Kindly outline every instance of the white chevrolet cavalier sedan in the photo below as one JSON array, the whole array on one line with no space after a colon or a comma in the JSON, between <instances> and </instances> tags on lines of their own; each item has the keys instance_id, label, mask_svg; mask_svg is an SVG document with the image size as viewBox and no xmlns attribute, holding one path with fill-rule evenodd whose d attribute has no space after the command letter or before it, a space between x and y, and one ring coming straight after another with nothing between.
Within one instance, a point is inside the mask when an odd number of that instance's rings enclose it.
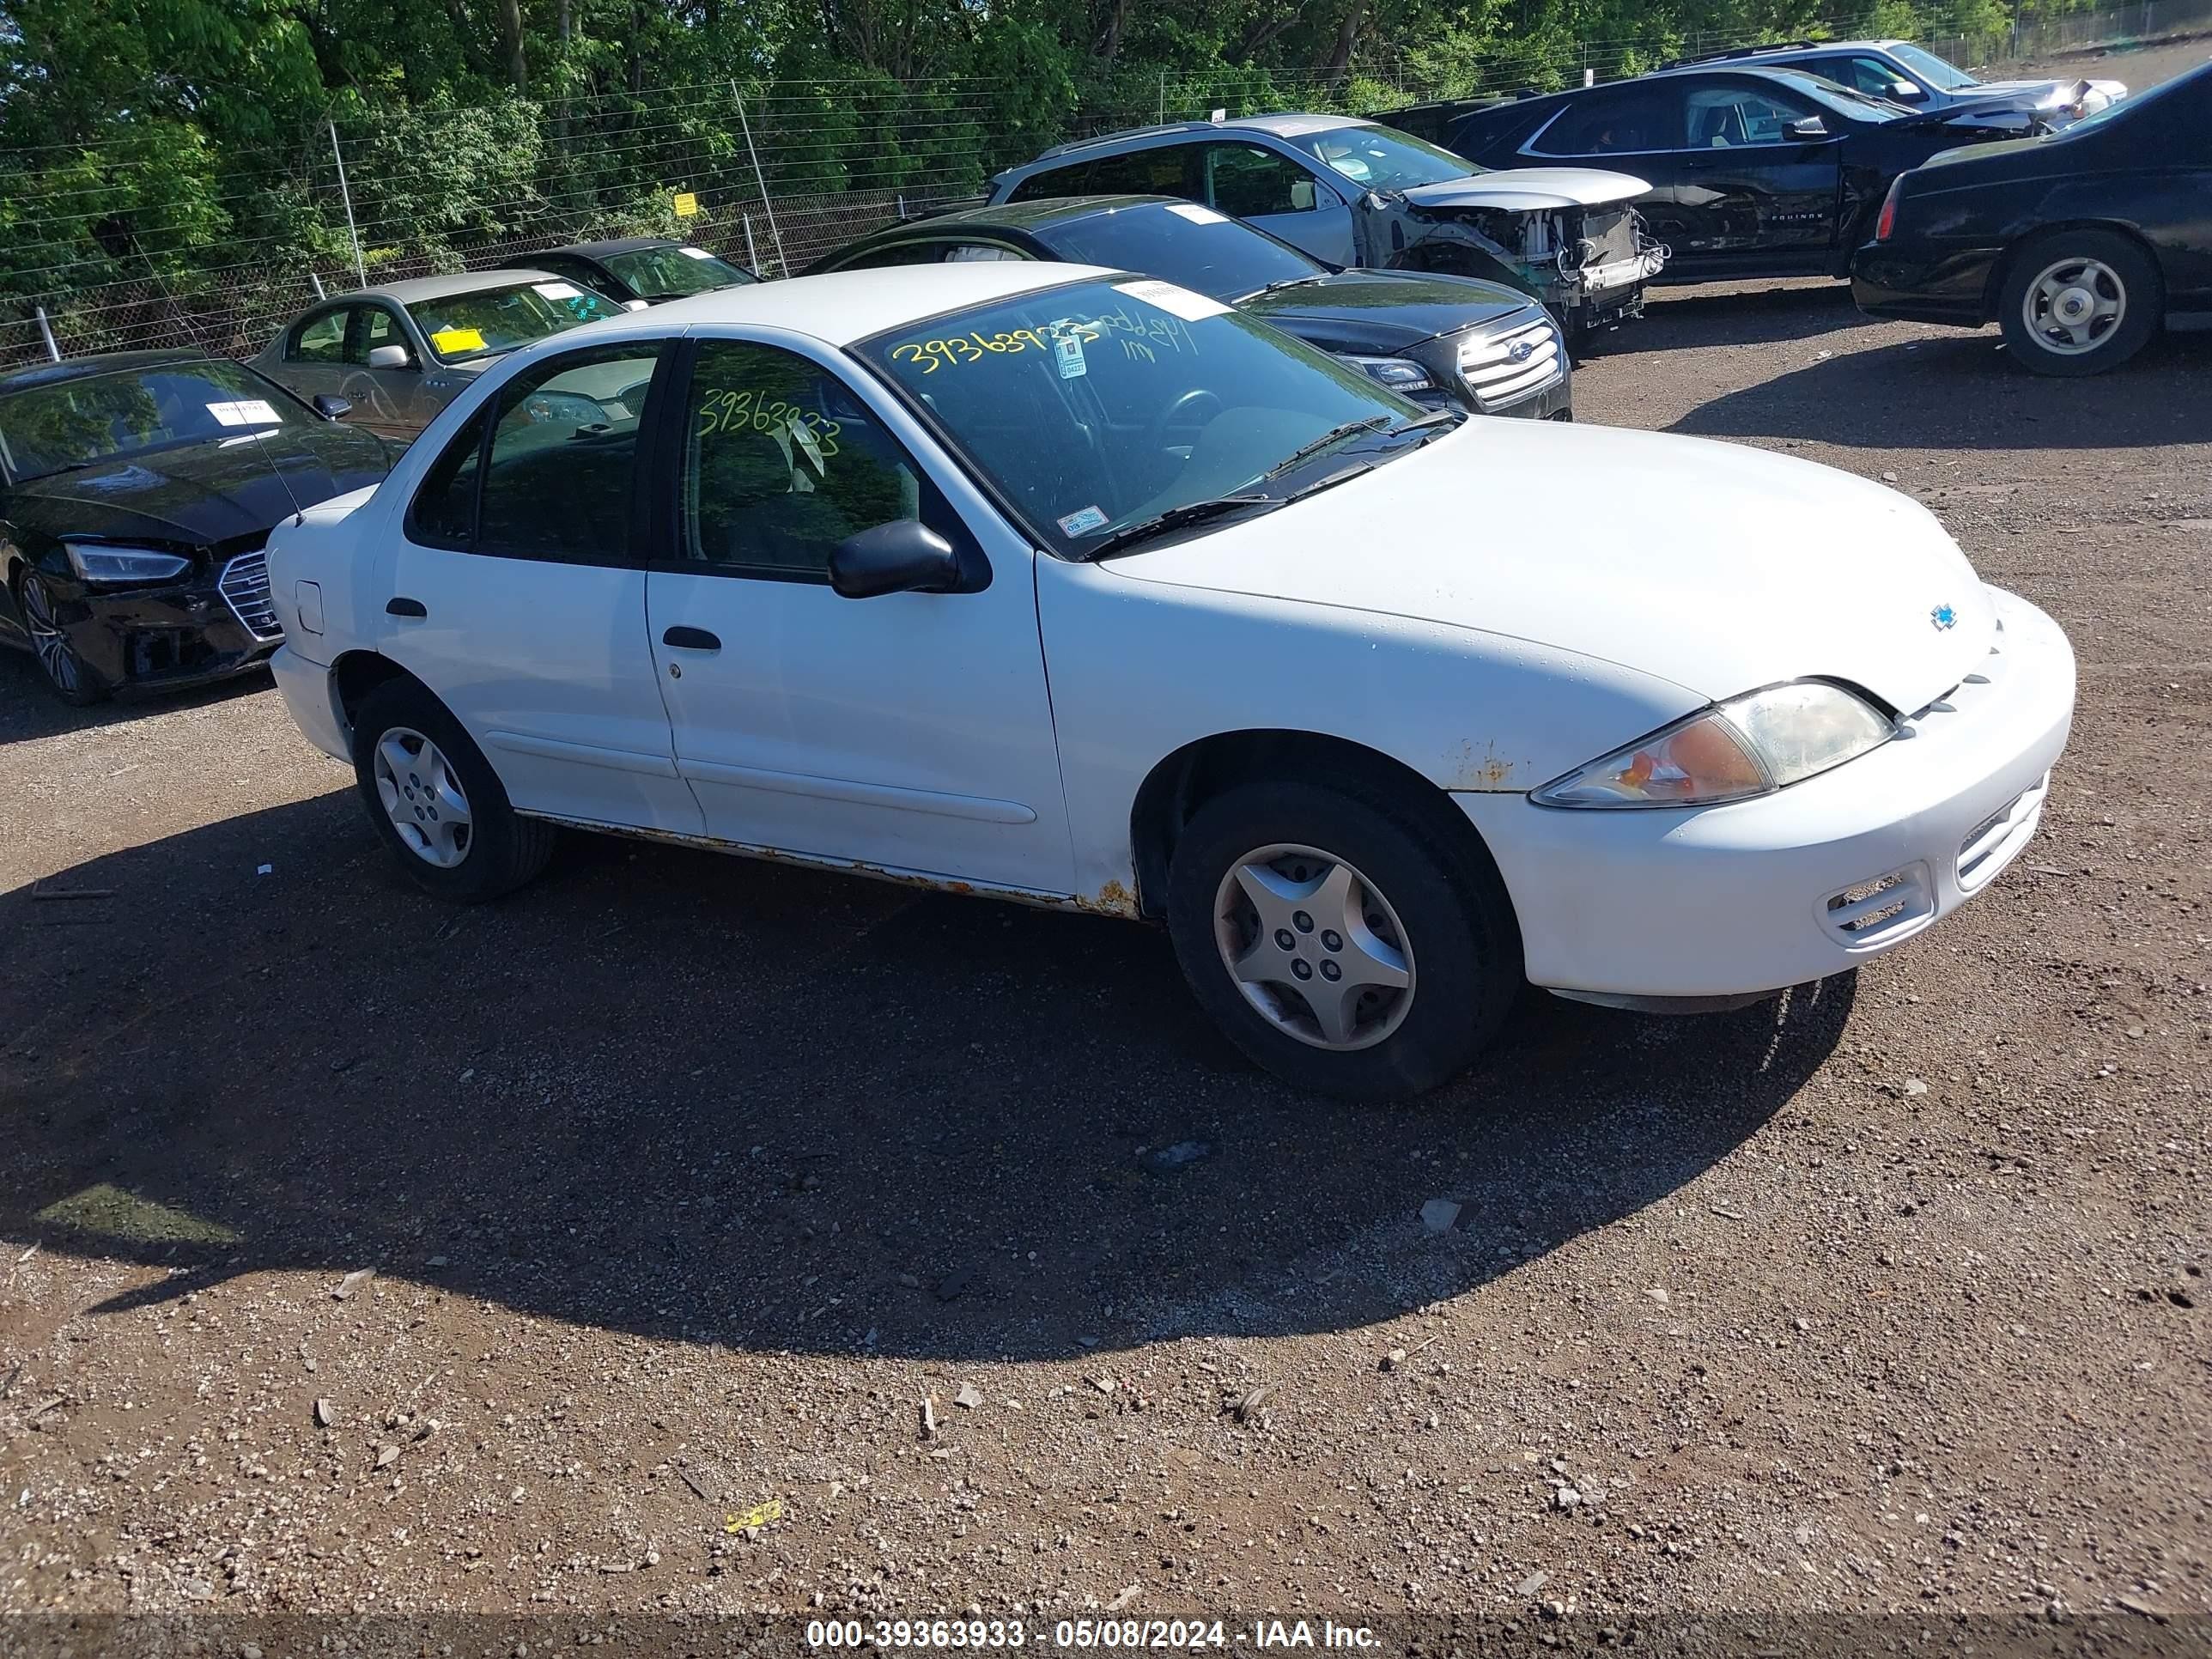
<instances>
[{"instance_id":1,"label":"white chevrolet cavalier sedan","mask_svg":"<svg viewBox=\"0 0 2212 1659\"><path fill-rule=\"evenodd\" d=\"M380 488L314 507L270 540L272 591L287 633L274 667L293 717L316 744L351 764L375 827L425 889L458 901L489 899L540 869L557 824L635 834L1164 923L1195 996L1253 1060L1297 1084L1356 1097L1404 1095L1445 1080L1491 1037L1524 981L1603 1005L1691 1011L1729 1006L1851 968L1924 928L1985 886L2032 836L2071 718L2075 665L2063 634L2033 605L1981 582L1930 514L1898 493L1808 463L1695 439L1430 413L1303 344L1187 289L1085 266L974 263L830 276L723 292L581 329L514 356L441 413ZM1564 505L1594 497L1636 504L1633 536L1590 530Z\"/></svg>"}]
</instances>

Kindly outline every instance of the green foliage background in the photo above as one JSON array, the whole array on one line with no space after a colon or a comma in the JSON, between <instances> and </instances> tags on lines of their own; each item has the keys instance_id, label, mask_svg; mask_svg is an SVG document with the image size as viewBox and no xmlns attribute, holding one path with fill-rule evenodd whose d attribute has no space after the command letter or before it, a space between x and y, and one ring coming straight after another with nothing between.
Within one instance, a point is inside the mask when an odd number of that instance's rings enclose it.
<instances>
[{"instance_id":1,"label":"green foliage background","mask_svg":"<svg viewBox=\"0 0 2212 1659\"><path fill-rule=\"evenodd\" d=\"M337 136L369 276L461 265L493 247L672 226L671 191L698 191L706 214L686 233L744 258L741 218L750 218L763 264L780 239L793 264L908 202L975 191L991 171L1080 131L1220 107L1382 106L1412 98L1632 73L1689 46L1845 27L1927 36L2002 35L2013 19L2007 0L1890 0L1823 6L1819 0L0 0L0 327L38 298L70 326L73 349L131 337L162 308L249 344L255 307L289 310L307 297L307 272L349 279L354 261L331 139ZM2031 0L2030 16L2077 0Z\"/></svg>"}]
</instances>

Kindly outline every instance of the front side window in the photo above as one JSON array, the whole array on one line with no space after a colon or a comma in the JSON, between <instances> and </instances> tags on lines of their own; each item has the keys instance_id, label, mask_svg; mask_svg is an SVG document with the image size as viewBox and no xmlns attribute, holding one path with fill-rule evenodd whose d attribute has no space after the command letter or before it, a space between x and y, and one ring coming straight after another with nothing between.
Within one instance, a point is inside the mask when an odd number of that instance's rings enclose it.
<instances>
[{"instance_id":1,"label":"front side window","mask_svg":"<svg viewBox=\"0 0 2212 1659\"><path fill-rule=\"evenodd\" d=\"M1899 63L1916 77L1945 92L1959 92L1979 84L1974 77L1932 53L1909 43L1900 43L1889 49Z\"/></svg>"},{"instance_id":2,"label":"front side window","mask_svg":"<svg viewBox=\"0 0 2212 1659\"><path fill-rule=\"evenodd\" d=\"M419 544L465 550L472 544L483 436L489 415L482 410L467 422L427 472L409 507L404 530L409 539Z\"/></svg>"},{"instance_id":3,"label":"front side window","mask_svg":"<svg viewBox=\"0 0 2212 1659\"><path fill-rule=\"evenodd\" d=\"M846 538L882 524L919 519L951 535L950 512L898 441L836 375L816 362L781 349L742 341L709 340L701 343L688 394L679 499L678 554L685 562L744 574L787 580L826 580L830 551Z\"/></svg>"},{"instance_id":4,"label":"front side window","mask_svg":"<svg viewBox=\"0 0 2212 1659\"><path fill-rule=\"evenodd\" d=\"M335 364L343 362L350 309L343 309L326 313L296 326L288 339L284 356L287 362Z\"/></svg>"},{"instance_id":5,"label":"front side window","mask_svg":"<svg viewBox=\"0 0 2212 1659\"><path fill-rule=\"evenodd\" d=\"M1692 91L1687 99L1689 144L1694 149L1736 148L1779 144L1790 142L1785 129L1790 122L1801 118L1805 112L1761 94L1739 88Z\"/></svg>"},{"instance_id":6,"label":"front side window","mask_svg":"<svg viewBox=\"0 0 2212 1659\"><path fill-rule=\"evenodd\" d=\"M396 316L381 306L363 307L360 313L360 326L351 333L345 360L352 364L367 365L371 352L380 347L394 346L407 349L409 343Z\"/></svg>"},{"instance_id":7,"label":"front side window","mask_svg":"<svg viewBox=\"0 0 2212 1659\"><path fill-rule=\"evenodd\" d=\"M474 547L477 552L576 562L621 562L629 556L637 441L660 349L659 342L629 342L556 357L532 368L501 389L485 461Z\"/></svg>"},{"instance_id":8,"label":"front side window","mask_svg":"<svg viewBox=\"0 0 2212 1659\"><path fill-rule=\"evenodd\" d=\"M1152 279L1086 280L968 309L868 339L853 349L941 430L1052 549L1080 558L1121 530L1190 504L1238 494L1311 458L1323 467L1338 445L1364 442L1424 413L1358 371L1205 296Z\"/></svg>"},{"instance_id":9,"label":"front side window","mask_svg":"<svg viewBox=\"0 0 2212 1659\"><path fill-rule=\"evenodd\" d=\"M655 302L755 282L755 276L700 248L687 246L652 247L606 255L603 262L610 272L639 297Z\"/></svg>"},{"instance_id":10,"label":"front side window","mask_svg":"<svg viewBox=\"0 0 2212 1659\"><path fill-rule=\"evenodd\" d=\"M1316 183L1306 168L1273 151L1256 146L1239 144L1218 144L1207 146L1212 204L1220 213L1240 218L1314 210L1319 204Z\"/></svg>"},{"instance_id":11,"label":"front side window","mask_svg":"<svg viewBox=\"0 0 2212 1659\"><path fill-rule=\"evenodd\" d=\"M1273 285L1298 282L1325 273L1328 268L1302 252L1253 227L1238 222L1201 205L1181 203L1133 204L1091 217L1038 228L1035 234L1062 260L1137 270L1224 301L1242 299Z\"/></svg>"},{"instance_id":12,"label":"front side window","mask_svg":"<svg viewBox=\"0 0 2212 1659\"><path fill-rule=\"evenodd\" d=\"M564 279L481 290L409 304L407 309L441 362L453 363L500 355L585 324L623 315L623 308L604 296Z\"/></svg>"},{"instance_id":13,"label":"front side window","mask_svg":"<svg viewBox=\"0 0 2212 1659\"><path fill-rule=\"evenodd\" d=\"M1422 185L1451 182L1486 170L1449 152L1401 132L1376 125L1354 125L1285 136L1285 142L1310 155L1362 190L1402 191Z\"/></svg>"},{"instance_id":14,"label":"front side window","mask_svg":"<svg viewBox=\"0 0 2212 1659\"><path fill-rule=\"evenodd\" d=\"M203 443L247 443L278 427L312 425L314 416L241 363L187 361L86 376L18 392L0 400L0 458L14 482L22 481L106 460Z\"/></svg>"}]
</instances>

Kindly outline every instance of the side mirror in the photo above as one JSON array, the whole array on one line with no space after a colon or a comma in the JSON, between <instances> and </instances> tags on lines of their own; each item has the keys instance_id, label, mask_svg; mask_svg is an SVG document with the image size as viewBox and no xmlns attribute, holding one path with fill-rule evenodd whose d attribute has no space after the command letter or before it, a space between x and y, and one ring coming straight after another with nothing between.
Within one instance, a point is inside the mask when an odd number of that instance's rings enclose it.
<instances>
[{"instance_id":1,"label":"side mirror","mask_svg":"<svg viewBox=\"0 0 2212 1659\"><path fill-rule=\"evenodd\" d=\"M640 312L648 308L649 302L642 299L634 298L623 302L623 310L633 312Z\"/></svg>"},{"instance_id":2,"label":"side mirror","mask_svg":"<svg viewBox=\"0 0 2212 1659\"><path fill-rule=\"evenodd\" d=\"M413 366L410 356L405 346L388 344L371 347L367 356L366 366L373 369L404 369Z\"/></svg>"},{"instance_id":3,"label":"side mirror","mask_svg":"<svg viewBox=\"0 0 2212 1659\"><path fill-rule=\"evenodd\" d=\"M313 400L313 408L325 418L334 422L343 419L350 410L353 406L349 399L341 397L327 393L316 395Z\"/></svg>"},{"instance_id":4,"label":"side mirror","mask_svg":"<svg viewBox=\"0 0 2212 1659\"><path fill-rule=\"evenodd\" d=\"M1916 104L1925 101L1927 94L1925 89L1912 81L1900 79L1893 83L1890 96L1896 101Z\"/></svg>"},{"instance_id":5,"label":"side mirror","mask_svg":"<svg viewBox=\"0 0 2212 1659\"><path fill-rule=\"evenodd\" d=\"M880 524L848 538L832 549L828 567L833 592L846 599L865 599L902 592L945 592L958 586L962 574L958 559L950 543L915 520L902 520Z\"/></svg>"},{"instance_id":6,"label":"side mirror","mask_svg":"<svg viewBox=\"0 0 2212 1659\"><path fill-rule=\"evenodd\" d=\"M1786 137L1791 140L1809 141L1824 139L1829 136L1823 119L1816 115L1788 122L1784 130Z\"/></svg>"}]
</instances>

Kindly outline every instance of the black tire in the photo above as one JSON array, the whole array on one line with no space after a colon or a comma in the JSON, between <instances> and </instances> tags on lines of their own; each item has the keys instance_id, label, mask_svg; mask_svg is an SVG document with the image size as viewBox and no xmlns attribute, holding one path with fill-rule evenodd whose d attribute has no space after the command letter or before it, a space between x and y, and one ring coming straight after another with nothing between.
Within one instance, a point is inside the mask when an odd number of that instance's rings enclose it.
<instances>
[{"instance_id":1,"label":"black tire","mask_svg":"<svg viewBox=\"0 0 2212 1659\"><path fill-rule=\"evenodd\" d=\"M2134 356L2162 325L2163 288L2156 264L2136 242L2115 233L2088 229L2057 231L2030 240L2014 252L2000 297L1998 319L2009 349L2026 368L2050 376L2080 377L2106 372ZM2043 278L2077 261L2093 279L2077 287L2104 298L2116 294L2123 304L2120 316L2083 350L2062 350L2029 322L2027 307ZM2039 312L2048 317L2048 302L2038 300Z\"/></svg>"},{"instance_id":2,"label":"black tire","mask_svg":"<svg viewBox=\"0 0 2212 1659\"><path fill-rule=\"evenodd\" d=\"M113 689L78 653L57 619L57 605L44 579L34 570L25 570L16 583L17 610L25 624L33 652L53 695L72 707L89 707L108 700Z\"/></svg>"},{"instance_id":3,"label":"black tire","mask_svg":"<svg viewBox=\"0 0 2212 1659\"><path fill-rule=\"evenodd\" d=\"M542 871L550 856L556 832L553 825L515 813L494 769L460 723L430 691L412 679L394 678L372 690L355 718L353 743L357 787L374 828L411 878L426 891L451 902L473 903L497 898L527 882ZM445 868L429 862L404 840L382 800L375 772L375 753L386 737L398 732L416 732L435 744L465 794L469 821L467 843L457 862Z\"/></svg>"},{"instance_id":4,"label":"black tire","mask_svg":"<svg viewBox=\"0 0 2212 1659\"><path fill-rule=\"evenodd\" d=\"M1524 984L1520 942L1509 898L1482 852L1383 792L1258 781L1229 791L1203 805L1183 830L1171 863L1166 906L1170 933L1181 965L1197 1000L1233 1042L1261 1067L1297 1087L1364 1101L1405 1098L1436 1087L1456 1074L1492 1039ZM1325 1047L1300 1038L1255 1006L1227 964L1216 912L1225 879L1255 851L1286 844L1316 849L1353 867L1403 932L1413 969L1407 1003L1392 1027L1365 1048ZM1330 935L1308 923L1299 949L1310 954ZM1267 991L1278 1007L1297 1006Z\"/></svg>"}]
</instances>

